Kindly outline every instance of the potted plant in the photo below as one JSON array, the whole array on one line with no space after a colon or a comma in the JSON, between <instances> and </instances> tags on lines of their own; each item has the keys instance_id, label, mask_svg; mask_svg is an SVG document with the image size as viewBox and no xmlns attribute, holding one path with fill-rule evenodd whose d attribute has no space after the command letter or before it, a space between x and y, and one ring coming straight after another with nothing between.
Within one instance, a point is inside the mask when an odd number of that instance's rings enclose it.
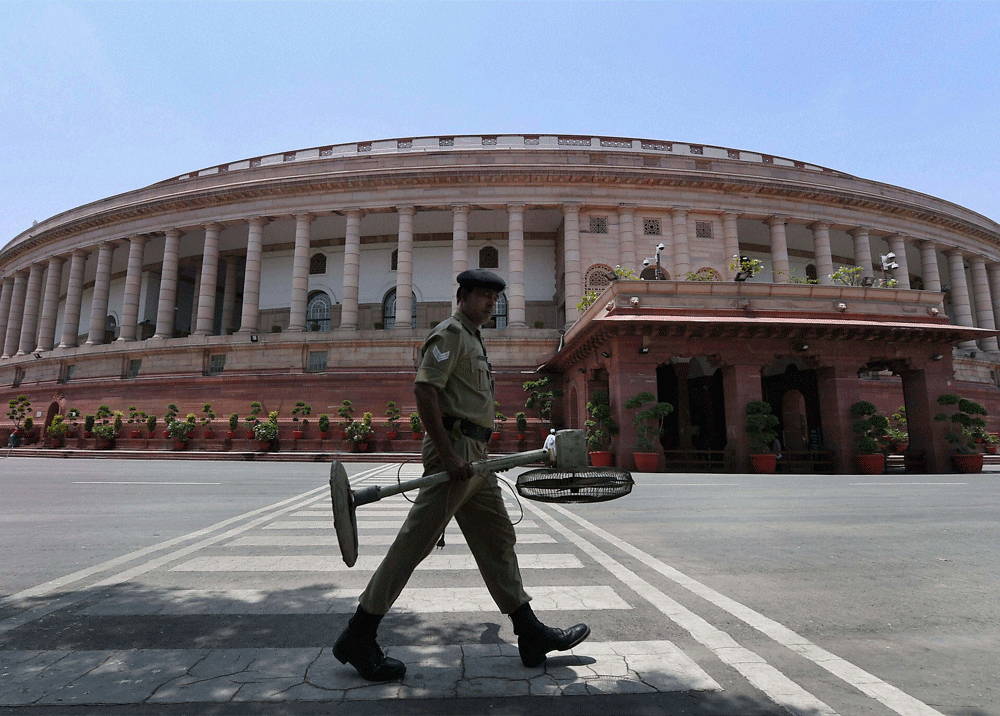
<instances>
[{"instance_id":1,"label":"potted plant","mask_svg":"<svg viewBox=\"0 0 1000 716\"><path fill-rule=\"evenodd\" d=\"M46 433L50 439L52 448L58 448L64 446L65 437L70 427L64 421L64 417L57 413L46 430Z\"/></svg>"},{"instance_id":2,"label":"potted plant","mask_svg":"<svg viewBox=\"0 0 1000 716\"><path fill-rule=\"evenodd\" d=\"M353 421L352 415L354 411L351 401L347 399L344 399L340 407L337 408L338 414L344 420L341 424L341 431L342 429L341 439L348 439L347 428Z\"/></svg>"},{"instance_id":3,"label":"potted plant","mask_svg":"<svg viewBox=\"0 0 1000 716\"><path fill-rule=\"evenodd\" d=\"M114 448L115 442L115 432L114 425L107 422L103 422L95 425L93 431L97 439L97 448L102 449L110 449Z\"/></svg>"},{"instance_id":4,"label":"potted plant","mask_svg":"<svg viewBox=\"0 0 1000 716\"><path fill-rule=\"evenodd\" d=\"M418 413L411 413L409 420L411 429L412 439L417 440L422 439L422 423Z\"/></svg>"},{"instance_id":5,"label":"potted plant","mask_svg":"<svg viewBox=\"0 0 1000 716\"><path fill-rule=\"evenodd\" d=\"M590 417L584 422L587 429L587 441L590 448L589 452L591 464L596 467L607 467L613 465L613 456L610 450L611 438L619 433L619 428L612 416L609 399L609 393L604 390L595 390L586 406L586 411Z\"/></svg>"},{"instance_id":6,"label":"potted plant","mask_svg":"<svg viewBox=\"0 0 1000 716\"><path fill-rule=\"evenodd\" d=\"M7 415L14 423L14 433L20 435L22 432L22 421L24 421L24 433L27 434L29 422L31 418L27 416L31 405L29 399L24 395L20 395L15 398L10 400L8 404L9 408Z\"/></svg>"},{"instance_id":7,"label":"potted plant","mask_svg":"<svg viewBox=\"0 0 1000 716\"><path fill-rule=\"evenodd\" d=\"M959 473L977 473L982 471L983 461L983 453L976 453L976 441L985 439L987 434L985 428L986 424L983 416L988 415L985 407L978 403L953 394L943 394L938 396L937 403L943 406L955 406L955 412L950 415L942 412L934 417L936 421L952 423L952 428L945 436L949 443L955 446L956 451L951 457L953 465Z\"/></svg>"},{"instance_id":8,"label":"potted plant","mask_svg":"<svg viewBox=\"0 0 1000 716\"><path fill-rule=\"evenodd\" d=\"M197 421L196 416L192 413L187 415L185 420L178 420L172 417L167 423L167 431L174 442L174 446L176 450L183 450L189 441L191 432L195 429Z\"/></svg>"},{"instance_id":9,"label":"potted plant","mask_svg":"<svg viewBox=\"0 0 1000 716\"><path fill-rule=\"evenodd\" d=\"M544 376L538 380L524 382L523 387L529 394L524 407L529 410L535 410L541 422L550 426L555 400L561 393L555 388L556 380L551 376Z\"/></svg>"},{"instance_id":10,"label":"potted plant","mask_svg":"<svg viewBox=\"0 0 1000 716\"><path fill-rule=\"evenodd\" d=\"M115 432L116 437L120 436L123 425L124 420L124 416L123 412L119 410L115 410L113 413L113 424Z\"/></svg>"},{"instance_id":11,"label":"potted plant","mask_svg":"<svg viewBox=\"0 0 1000 716\"><path fill-rule=\"evenodd\" d=\"M890 419L890 426L887 430L887 438L893 450L898 453L904 452L908 446L908 440L906 411L905 406L900 406Z\"/></svg>"},{"instance_id":12,"label":"potted plant","mask_svg":"<svg viewBox=\"0 0 1000 716\"><path fill-rule=\"evenodd\" d=\"M348 440L352 442L354 447L354 452L366 452L374 434L372 423L373 415L369 412L365 412L361 421L352 421L348 426Z\"/></svg>"},{"instance_id":13,"label":"potted plant","mask_svg":"<svg viewBox=\"0 0 1000 716\"><path fill-rule=\"evenodd\" d=\"M330 424L330 417L326 414L321 414L318 419L318 425L320 432L320 437L325 440L328 436Z\"/></svg>"},{"instance_id":14,"label":"potted plant","mask_svg":"<svg viewBox=\"0 0 1000 716\"><path fill-rule=\"evenodd\" d=\"M141 431L140 427L145 423L147 416L144 412L139 412L135 406L131 406L128 408L129 412L128 424L137 426L135 428L130 430L130 438L135 439L141 438Z\"/></svg>"},{"instance_id":15,"label":"potted plant","mask_svg":"<svg viewBox=\"0 0 1000 716\"><path fill-rule=\"evenodd\" d=\"M146 419L146 424L149 438L154 438L155 430L157 422L157 417L154 415L149 415Z\"/></svg>"},{"instance_id":16,"label":"potted plant","mask_svg":"<svg viewBox=\"0 0 1000 716\"><path fill-rule=\"evenodd\" d=\"M777 456L772 447L778 436L777 429L780 423L778 417L772 414L770 404L763 400L749 401L746 407L746 419L745 430L749 442L751 467L755 473L764 474L770 474L776 472Z\"/></svg>"},{"instance_id":17,"label":"potted plant","mask_svg":"<svg viewBox=\"0 0 1000 716\"><path fill-rule=\"evenodd\" d=\"M387 419L387 439L391 441L398 437L398 425L401 415L401 411L394 401L388 401L385 414Z\"/></svg>"},{"instance_id":18,"label":"potted plant","mask_svg":"<svg viewBox=\"0 0 1000 716\"><path fill-rule=\"evenodd\" d=\"M238 413L232 413L229 417L228 421L229 429L227 434L227 438L231 440L235 437L235 433L238 428L239 424L239 418Z\"/></svg>"},{"instance_id":19,"label":"potted plant","mask_svg":"<svg viewBox=\"0 0 1000 716\"><path fill-rule=\"evenodd\" d=\"M244 426L248 429L248 439L254 439L256 435L256 426L260 424L259 414L262 412L262 404L258 401L251 402L251 408L250 413L244 422Z\"/></svg>"},{"instance_id":20,"label":"potted plant","mask_svg":"<svg viewBox=\"0 0 1000 716\"><path fill-rule=\"evenodd\" d=\"M91 414L87 414L84 418L84 437L89 438L92 436L94 428L96 421L95 415Z\"/></svg>"},{"instance_id":21,"label":"potted plant","mask_svg":"<svg viewBox=\"0 0 1000 716\"><path fill-rule=\"evenodd\" d=\"M1000 436L996 433L989 433L986 437L984 447L985 454L997 454L997 446L1000 441Z\"/></svg>"},{"instance_id":22,"label":"potted plant","mask_svg":"<svg viewBox=\"0 0 1000 716\"><path fill-rule=\"evenodd\" d=\"M163 436L165 438L170 438L170 433L169 428L170 424L176 417L179 411L179 410L176 404L168 404L168 408L164 415L165 425L165 430Z\"/></svg>"},{"instance_id":23,"label":"potted plant","mask_svg":"<svg viewBox=\"0 0 1000 716\"><path fill-rule=\"evenodd\" d=\"M305 417L311 414L311 407L302 401L298 401L292 411L293 420L295 421L296 426L293 432L293 439L302 439L304 436L304 429L307 425L307 421ZM302 422L302 430L299 425L300 419Z\"/></svg>"},{"instance_id":24,"label":"potted plant","mask_svg":"<svg viewBox=\"0 0 1000 716\"><path fill-rule=\"evenodd\" d=\"M869 401L858 401L850 406L849 413L854 419L852 423L852 429L855 434L856 463L859 474L880 474L884 473L885 456L882 450L886 442L889 425L888 419L878 414L876 406Z\"/></svg>"},{"instance_id":25,"label":"potted plant","mask_svg":"<svg viewBox=\"0 0 1000 716\"><path fill-rule=\"evenodd\" d=\"M202 410L205 417L201 418L201 425L204 429L204 439L214 439L215 434L211 427L211 423L215 419L216 415L210 403L205 403Z\"/></svg>"},{"instance_id":26,"label":"potted plant","mask_svg":"<svg viewBox=\"0 0 1000 716\"><path fill-rule=\"evenodd\" d=\"M673 406L667 403L658 402L652 393L643 391L626 402L625 408L637 411L631 420L636 427L636 440L638 450L633 453L637 469L642 472L655 472L658 464L659 454L653 441L653 437L658 440L662 432L663 421L673 410ZM653 403L650 407L646 408L641 407L649 402Z\"/></svg>"},{"instance_id":27,"label":"potted plant","mask_svg":"<svg viewBox=\"0 0 1000 716\"><path fill-rule=\"evenodd\" d=\"M80 411L75 408L70 408L67 412L66 419L71 423L68 434L68 437L77 437L79 433L79 419L81 415Z\"/></svg>"},{"instance_id":28,"label":"potted plant","mask_svg":"<svg viewBox=\"0 0 1000 716\"><path fill-rule=\"evenodd\" d=\"M527 435L528 423L526 415L523 411L520 411L515 414L515 421L518 441L523 442L527 441Z\"/></svg>"},{"instance_id":29,"label":"potted plant","mask_svg":"<svg viewBox=\"0 0 1000 716\"><path fill-rule=\"evenodd\" d=\"M255 437L260 443L260 448L265 451L270 450L276 447L277 443L279 428L277 420L278 418L278 411L269 412L268 421L257 421L253 428Z\"/></svg>"},{"instance_id":30,"label":"potted plant","mask_svg":"<svg viewBox=\"0 0 1000 716\"><path fill-rule=\"evenodd\" d=\"M508 418L500 410L499 402L494 401L495 416L494 423L494 429L490 439L493 441L497 441L501 439L502 435L501 428Z\"/></svg>"}]
</instances>

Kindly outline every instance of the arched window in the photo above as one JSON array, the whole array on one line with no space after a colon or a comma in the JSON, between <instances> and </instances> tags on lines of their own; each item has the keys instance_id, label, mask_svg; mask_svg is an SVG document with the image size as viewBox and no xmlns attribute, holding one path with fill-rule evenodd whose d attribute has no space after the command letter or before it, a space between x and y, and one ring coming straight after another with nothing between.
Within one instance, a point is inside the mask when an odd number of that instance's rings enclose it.
<instances>
[{"instance_id":1,"label":"arched window","mask_svg":"<svg viewBox=\"0 0 1000 716\"><path fill-rule=\"evenodd\" d=\"M117 338L116 334L118 326L117 321L114 315L107 315L105 322L105 330L104 343L106 344L114 342Z\"/></svg>"},{"instance_id":2,"label":"arched window","mask_svg":"<svg viewBox=\"0 0 1000 716\"><path fill-rule=\"evenodd\" d=\"M703 267L692 273L692 280L701 281L721 281L721 276L716 270L710 267Z\"/></svg>"},{"instance_id":3,"label":"arched window","mask_svg":"<svg viewBox=\"0 0 1000 716\"><path fill-rule=\"evenodd\" d=\"M317 292L310 296L307 306L306 327L306 331L319 331L326 332L330 331L332 302L325 292Z\"/></svg>"},{"instance_id":4,"label":"arched window","mask_svg":"<svg viewBox=\"0 0 1000 716\"><path fill-rule=\"evenodd\" d=\"M645 267L642 271L639 276L641 280L657 280L657 269L656 264ZM659 279L662 280L670 280L670 273L661 267Z\"/></svg>"},{"instance_id":5,"label":"arched window","mask_svg":"<svg viewBox=\"0 0 1000 716\"><path fill-rule=\"evenodd\" d=\"M498 251L495 247L489 246L485 246L479 250L479 268L486 268L488 269L499 268L499 256Z\"/></svg>"},{"instance_id":6,"label":"arched window","mask_svg":"<svg viewBox=\"0 0 1000 716\"><path fill-rule=\"evenodd\" d=\"M327 260L325 254L321 253L315 253L310 260L309 275L322 275L326 273Z\"/></svg>"},{"instance_id":7,"label":"arched window","mask_svg":"<svg viewBox=\"0 0 1000 716\"><path fill-rule=\"evenodd\" d=\"M806 278L813 281L817 281L817 267L813 264L808 264L805 270Z\"/></svg>"},{"instance_id":8,"label":"arched window","mask_svg":"<svg viewBox=\"0 0 1000 716\"><path fill-rule=\"evenodd\" d=\"M611 283L612 277L616 275L611 267L601 264L597 264L590 267L585 274L585 291L602 291Z\"/></svg>"},{"instance_id":9,"label":"arched window","mask_svg":"<svg viewBox=\"0 0 1000 716\"><path fill-rule=\"evenodd\" d=\"M385 329L390 329L394 328L396 321L396 289L392 288L386 295L383 301L382 311L383 325ZM416 328L417 321L416 317L417 299L415 293L412 295L411 322L411 328Z\"/></svg>"},{"instance_id":10,"label":"arched window","mask_svg":"<svg viewBox=\"0 0 1000 716\"><path fill-rule=\"evenodd\" d=\"M493 316L490 321L485 324L484 328L490 328L503 329L507 327L508 315L508 303L506 293L501 293L498 297L494 310Z\"/></svg>"}]
</instances>

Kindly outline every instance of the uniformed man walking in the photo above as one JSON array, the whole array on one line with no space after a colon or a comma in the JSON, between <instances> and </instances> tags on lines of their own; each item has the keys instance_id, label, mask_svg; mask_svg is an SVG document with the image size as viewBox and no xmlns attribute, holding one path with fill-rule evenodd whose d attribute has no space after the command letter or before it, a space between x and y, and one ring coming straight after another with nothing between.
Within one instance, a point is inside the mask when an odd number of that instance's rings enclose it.
<instances>
[{"instance_id":1,"label":"uniformed man walking","mask_svg":"<svg viewBox=\"0 0 1000 716\"><path fill-rule=\"evenodd\" d=\"M460 526L485 582L500 610L511 618L522 662L527 668L542 665L549 651L565 651L581 643L591 634L588 625L578 624L565 631L543 625L534 614L523 586L514 549L515 535L495 474L475 476L471 463L485 458L494 418L494 389L492 373L479 330L491 318L497 299L507 285L499 276L482 268L459 273L458 307L451 317L436 326L423 344L415 385L417 408L426 431L421 452L425 475L446 471L451 480L421 489L398 535L361 596L357 611L334 645L334 656L342 663L350 662L365 679L379 682L403 678L406 665L384 655L376 641L377 627L404 587L416 566L431 552L452 516Z\"/></svg>"}]
</instances>

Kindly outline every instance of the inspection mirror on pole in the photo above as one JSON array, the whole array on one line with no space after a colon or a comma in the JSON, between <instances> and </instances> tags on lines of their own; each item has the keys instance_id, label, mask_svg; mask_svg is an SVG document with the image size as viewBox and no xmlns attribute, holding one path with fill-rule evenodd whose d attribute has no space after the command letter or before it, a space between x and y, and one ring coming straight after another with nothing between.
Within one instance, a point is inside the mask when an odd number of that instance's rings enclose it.
<instances>
[{"instance_id":1,"label":"inspection mirror on pole","mask_svg":"<svg viewBox=\"0 0 1000 716\"><path fill-rule=\"evenodd\" d=\"M580 430L561 430L556 433L555 448L542 449L489 459L473 463L476 475L502 471L539 462L547 462L549 467L526 472L518 477L515 487L519 495L531 500L556 503L580 503L606 501L623 497L630 493L634 482L630 472L615 469L590 467L584 433ZM338 460L331 465L330 488L335 529L343 558L348 567L354 567L358 554L357 507L410 490L445 482L449 479L446 471L387 486L372 485L356 490L351 489L344 465Z\"/></svg>"}]
</instances>

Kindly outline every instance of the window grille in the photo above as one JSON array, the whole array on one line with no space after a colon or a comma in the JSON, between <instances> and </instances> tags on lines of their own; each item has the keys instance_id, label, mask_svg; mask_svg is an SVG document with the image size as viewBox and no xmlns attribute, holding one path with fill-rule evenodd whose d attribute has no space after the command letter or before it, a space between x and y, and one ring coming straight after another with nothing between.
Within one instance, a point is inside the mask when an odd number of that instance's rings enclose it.
<instances>
[{"instance_id":1,"label":"window grille","mask_svg":"<svg viewBox=\"0 0 1000 716\"><path fill-rule=\"evenodd\" d=\"M710 221L696 221L696 238L708 238L710 239L714 237L713 223Z\"/></svg>"},{"instance_id":2,"label":"window grille","mask_svg":"<svg viewBox=\"0 0 1000 716\"><path fill-rule=\"evenodd\" d=\"M499 268L499 254L497 248L490 246L485 246L479 250L479 267L488 269L495 268Z\"/></svg>"},{"instance_id":3,"label":"window grille","mask_svg":"<svg viewBox=\"0 0 1000 716\"><path fill-rule=\"evenodd\" d=\"M317 331L326 332L330 330L331 326L331 313L332 303L329 297L324 293L318 292L309 298L307 306L306 327L308 331Z\"/></svg>"},{"instance_id":4,"label":"window grille","mask_svg":"<svg viewBox=\"0 0 1000 716\"><path fill-rule=\"evenodd\" d=\"M308 372L323 372L327 370L327 361L328 355L327 351L309 351L308 358Z\"/></svg>"},{"instance_id":5,"label":"window grille","mask_svg":"<svg viewBox=\"0 0 1000 716\"><path fill-rule=\"evenodd\" d=\"M644 230L644 235L661 235L661 223L660 219L652 218L646 218L643 220Z\"/></svg>"},{"instance_id":6,"label":"window grille","mask_svg":"<svg viewBox=\"0 0 1000 716\"><path fill-rule=\"evenodd\" d=\"M597 264L590 267L585 274L585 291L601 291L611 283L611 277L615 275L613 270L609 266L601 264Z\"/></svg>"},{"instance_id":7,"label":"window grille","mask_svg":"<svg viewBox=\"0 0 1000 716\"><path fill-rule=\"evenodd\" d=\"M384 329L390 329L394 328L396 321L396 289L392 289L387 293L383 303L383 308L382 312L383 322ZM416 328L417 300L415 293L412 295L411 314L411 328Z\"/></svg>"},{"instance_id":8,"label":"window grille","mask_svg":"<svg viewBox=\"0 0 1000 716\"><path fill-rule=\"evenodd\" d=\"M317 253L312 256L310 260L309 275L321 275L326 274L327 266L327 259L324 253Z\"/></svg>"},{"instance_id":9,"label":"window grille","mask_svg":"<svg viewBox=\"0 0 1000 716\"><path fill-rule=\"evenodd\" d=\"M209 374L214 375L221 374L224 370L226 359L226 354L214 354L210 356Z\"/></svg>"},{"instance_id":10,"label":"window grille","mask_svg":"<svg viewBox=\"0 0 1000 716\"><path fill-rule=\"evenodd\" d=\"M505 293L501 293L498 298L494 308L494 313L492 319L483 327L490 328L503 329L507 327L508 317L508 301Z\"/></svg>"},{"instance_id":11,"label":"window grille","mask_svg":"<svg viewBox=\"0 0 1000 716\"><path fill-rule=\"evenodd\" d=\"M589 229L590 233L603 234L608 234L608 216L591 216L589 219Z\"/></svg>"}]
</instances>

